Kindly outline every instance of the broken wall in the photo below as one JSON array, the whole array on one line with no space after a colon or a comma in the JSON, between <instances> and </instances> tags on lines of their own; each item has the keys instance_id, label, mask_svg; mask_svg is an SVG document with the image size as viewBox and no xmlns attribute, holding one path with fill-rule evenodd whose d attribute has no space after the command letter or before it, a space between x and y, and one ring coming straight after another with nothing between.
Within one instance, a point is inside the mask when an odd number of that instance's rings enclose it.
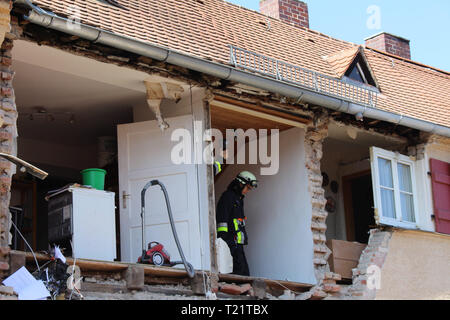
<instances>
[{"instance_id":1,"label":"broken wall","mask_svg":"<svg viewBox=\"0 0 450 320\"><path fill-rule=\"evenodd\" d=\"M1 101L0 106L0 152L9 153L15 153L15 139L17 136L17 129L16 125L17 113L16 109L14 91L12 87L12 81L14 76L14 72L11 67L12 63L11 53L15 36L11 31L10 24L10 19L11 1L6 1L2 0L0 3L0 42L1 46L0 61L1 80L0 97ZM11 239L10 230L10 214L9 209L11 181L14 168L9 161L0 158L0 278L4 277L9 269L9 250L7 247L10 243Z\"/></svg>"}]
</instances>

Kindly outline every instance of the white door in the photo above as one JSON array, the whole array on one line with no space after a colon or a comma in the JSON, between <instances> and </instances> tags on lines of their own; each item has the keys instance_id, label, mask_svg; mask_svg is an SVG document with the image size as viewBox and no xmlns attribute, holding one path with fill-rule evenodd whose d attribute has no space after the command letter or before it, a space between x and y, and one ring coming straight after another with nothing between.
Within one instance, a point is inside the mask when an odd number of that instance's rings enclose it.
<instances>
[{"instance_id":1,"label":"white door","mask_svg":"<svg viewBox=\"0 0 450 320\"><path fill-rule=\"evenodd\" d=\"M118 126L119 183L120 187L120 205L121 261L136 262L142 252L141 229L141 191L148 181L155 180L161 181L167 189L178 236L186 259L197 269L201 269L198 190L196 164L174 164L171 159L172 148L180 142L171 142L171 135L174 130L181 128L187 129L192 133L192 115L165 119L171 127L162 133L156 121L151 121L127 124ZM145 222L145 243L156 241L162 243L171 255L171 261L177 261L181 260L172 232L166 207L164 195L159 186L153 186L147 190L145 200L146 211ZM192 147L192 141L183 141Z\"/></svg>"}]
</instances>

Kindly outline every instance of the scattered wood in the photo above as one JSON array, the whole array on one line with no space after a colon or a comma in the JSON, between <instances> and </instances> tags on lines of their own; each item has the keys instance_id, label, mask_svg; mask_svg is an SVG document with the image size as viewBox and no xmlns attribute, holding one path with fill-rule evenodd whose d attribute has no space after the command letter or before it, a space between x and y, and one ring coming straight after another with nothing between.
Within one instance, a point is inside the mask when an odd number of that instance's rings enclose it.
<instances>
[{"instance_id":1,"label":"scattered wood","mask_svg":"<svg viewBox=\"0 0 450 320\"><path fill-rule=\"evenodd\" d=\"M295 282L280 280L274 280L262 278L249 277L231 274L219 274L219 280L223 282L234 283L251 283L255 280L260 279L266 283L268 289L278 290L283 291L287 289L291 290L295 292L305 292L312 288L314 285Z\"/></svg>"},{"instance_id":2,"label":"scattered wood","mask_svg":"<svg viewBox=\"0 0 450 320\"><path fill-rule=\"evenodd\" d=\"M240 295L244 294L248 292L252 289L252 286L248 283L246 284L239 285L231 284L219 284L219 291L223 293L234 295Z\"/></svg>"}]
</instances>

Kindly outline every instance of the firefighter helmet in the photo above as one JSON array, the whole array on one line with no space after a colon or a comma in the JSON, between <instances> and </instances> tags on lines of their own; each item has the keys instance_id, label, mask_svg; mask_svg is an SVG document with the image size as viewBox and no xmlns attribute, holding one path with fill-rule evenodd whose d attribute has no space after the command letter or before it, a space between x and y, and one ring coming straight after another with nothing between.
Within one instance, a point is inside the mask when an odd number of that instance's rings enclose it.
<instances>
[{"instance_id":1,"label":"firefighter helmet","mask_svg":"<svg viewBox=\"0 0 450 320\"><path fill-rule=\"evenodd\" d=\"M236 180L238 180L241 184L248 185L254 188L256 188L258 184L258 180L256 179L255 175L250 172L246 171L243 171L237 175Z\"/></svg>"}]
</instances>

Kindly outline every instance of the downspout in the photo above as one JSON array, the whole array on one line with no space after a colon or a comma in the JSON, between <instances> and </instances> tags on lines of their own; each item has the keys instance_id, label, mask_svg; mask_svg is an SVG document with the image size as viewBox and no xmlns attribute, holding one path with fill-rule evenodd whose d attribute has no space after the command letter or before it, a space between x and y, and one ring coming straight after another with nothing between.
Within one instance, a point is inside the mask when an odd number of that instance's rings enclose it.
<instances>
[{"instance_id":1,"label":"downspout","mask_svg":"<svg viewBox=\"0 0 450 320\"><path fill-rule=\"evenodd\" d=\"M311 91L277 80L237 69L233 67L209 61L138 40L128 37L119 35L82 24L75 24L69 20L43 10L32 4L30 0L15 0L14 2L28 6L31 10L25 19L35 24L65 33L78 36L84 39L97 43L140 55L216 77L221 79L244 84L291 98L304 103L312 104L353 115L358 115L395 124L446 137L450 137L450 128L430 122L381 110L360 105L340 99Z\"/></svg>"}]
</instances>

